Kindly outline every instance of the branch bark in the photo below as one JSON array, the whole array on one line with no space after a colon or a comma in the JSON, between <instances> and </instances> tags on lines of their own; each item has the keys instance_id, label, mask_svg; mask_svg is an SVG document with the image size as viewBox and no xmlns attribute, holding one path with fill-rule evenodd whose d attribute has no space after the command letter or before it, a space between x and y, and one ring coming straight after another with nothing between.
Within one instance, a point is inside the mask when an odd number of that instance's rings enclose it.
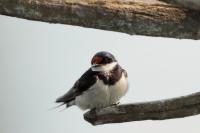
<instances>
[{"instance_id":1,"label":"branch bark","mask_svg":"<svg viewBox=\"0 0 200 133\"><path fill-rule=\"evenodd\" d=\"M151 102L139 103L123 105L109 107L94 111L94 110L85 113L84 115L84 119L94 125L97 125L109 123L118 123L134 121L149 120L162 120L176 118L180 118L200 114L200 92L186 96L182 96L182 97L164 100L155 101Z\"/></svg>"},{"instance_id":2,"label":"branch bark","mask_svg":"<svg viewBox=\"0 0 200 133\"><path fill-rule=\"evenodd\" d=\"M199 10L200 12L200 1L198 0L159 0L162 1L172 4L176 4L175 5L183 7L189 9L195 10Z\"/></svg>"},{"instance_id":3,"label":"branch bark","mask_svg":"<svg viewBox=\"0 0 200 133\"><path fill-rule=\"evenodd\" d=\"M131 34L152 36L169 37L177 38L194 39L200 39L200 12L177 7L161 2L154 0L148 0L150 1L142 0L80 0L0 0L0 14L33 20L54 23L58 23L81 26L86 27L99 29L113 31L121 32Z\"/></svg>"}]
</instances>

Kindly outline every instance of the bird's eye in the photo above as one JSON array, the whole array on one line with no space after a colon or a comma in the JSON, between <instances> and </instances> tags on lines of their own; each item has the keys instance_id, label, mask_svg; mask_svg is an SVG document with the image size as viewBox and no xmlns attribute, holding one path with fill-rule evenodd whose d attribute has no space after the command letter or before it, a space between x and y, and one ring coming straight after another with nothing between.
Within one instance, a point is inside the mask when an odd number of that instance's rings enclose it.
<instances>
[{"instance_id":1,"label":"bird's eye","mask_svg":"<svg viewBox=\"0 0 200 133\"><path fill-rule=\"evenodd\" d=\"M94 56L91 62L92 66L94 64L101 64L103 60L103 58L99 56L95 56L95 58Z\"/></svg>"},{"instance_id":2,"label":"bird's eye","mask_svg":"<svg viewBox=\"0 0 200 133\"><path fill-rule=\"evenodd\" d=\"M112 60L111 59L107 57L106 59L105 57L105 62L108 63L110 63Z\"/></svg>"}]
</instances>

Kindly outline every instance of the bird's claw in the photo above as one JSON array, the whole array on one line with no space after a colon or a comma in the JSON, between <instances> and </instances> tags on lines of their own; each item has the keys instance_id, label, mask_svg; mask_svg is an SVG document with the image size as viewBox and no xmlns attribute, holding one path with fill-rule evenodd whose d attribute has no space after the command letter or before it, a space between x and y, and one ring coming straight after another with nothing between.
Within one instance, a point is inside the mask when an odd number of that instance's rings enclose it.
<instances>
[{"instance_id":1,"label":"bird's claw","mask_svg":"<svg viewBox=\"0 0 200 133\"><path fill-rule=\"evenodd\" d=\"M120 104L120 102L118 102L111 105L112 106L116 106Z\"/></svg>"}]
</instances>

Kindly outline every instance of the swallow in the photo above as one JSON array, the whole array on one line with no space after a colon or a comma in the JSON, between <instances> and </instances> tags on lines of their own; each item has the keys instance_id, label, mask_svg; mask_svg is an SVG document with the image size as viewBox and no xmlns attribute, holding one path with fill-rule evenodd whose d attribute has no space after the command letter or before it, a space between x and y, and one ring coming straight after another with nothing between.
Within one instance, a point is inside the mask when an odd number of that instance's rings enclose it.
<instances>
[{"instance_id":1,"label":"swallow","mask_svg":"<svg viewBox=\"0 0 200 133\"><path fill-rule=\"evenodd\" d=\"M127 73L118 63L115 57L110 53L105 51L101 51L101 52L96 53L93 57L91 61L91 67L78 79L70 90L65 94L57 99L56 102L59 103L66 104L66 107L71 107L69 106L75 105L79 107L79 108L83 110L90 109L98 109L106 107L117 104L122 97L127 93L128 87L128 78Z\"/></svg>"}]
</instances>

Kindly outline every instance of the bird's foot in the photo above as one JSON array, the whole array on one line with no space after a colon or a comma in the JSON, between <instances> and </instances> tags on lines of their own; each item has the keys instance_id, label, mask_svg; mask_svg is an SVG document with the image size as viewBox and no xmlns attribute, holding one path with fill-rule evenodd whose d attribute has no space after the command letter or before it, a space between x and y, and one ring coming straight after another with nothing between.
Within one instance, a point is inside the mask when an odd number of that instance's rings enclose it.
<instances>
[{"instance_id":1,"label":"bird's foot","mask_svg":"<svg viewBox=\"0 0 200 133\"><path fill-rule=\"evenodd\" d=\"M120 102L116 102L118 103L111 104L111 106L116 106L120 104Z\"/></svg>"},{"instance_id":2,"label":"bird's foot","mask_svg":"<svg viewBox=\"0 0 200 133\"><path fill-rule=\"evenodd\" d=\"M119 105L120 103L121 102L117 102L116 105Z\"/></svg>"}]
</instances>

